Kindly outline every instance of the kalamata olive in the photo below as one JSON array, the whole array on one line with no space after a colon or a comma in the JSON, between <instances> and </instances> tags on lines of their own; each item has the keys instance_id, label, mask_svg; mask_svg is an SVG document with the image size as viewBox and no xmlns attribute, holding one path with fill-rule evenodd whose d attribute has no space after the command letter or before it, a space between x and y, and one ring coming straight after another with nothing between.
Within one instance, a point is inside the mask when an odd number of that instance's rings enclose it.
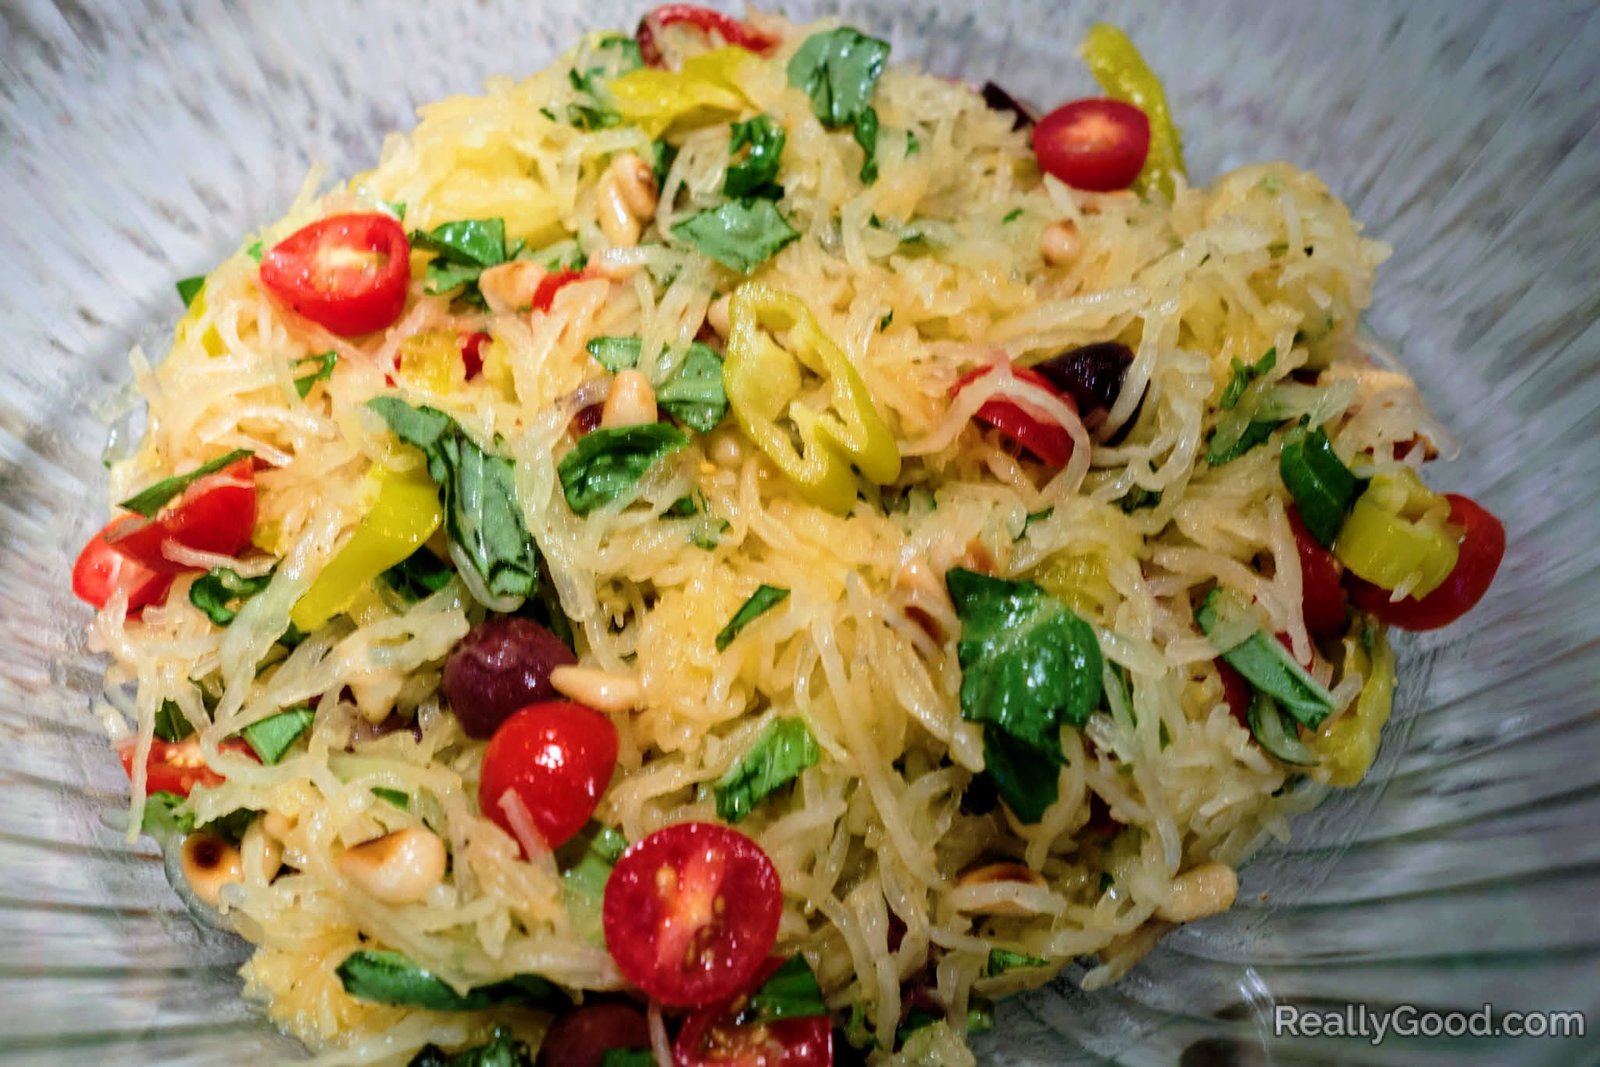
<instances>
[{"instance_id":1,"label":"kalamata olive","mask_svg":"<svg viewBox=\"0 0 1600 1067\"><path fill-rule=\"evenodd\" d=\"M1129 347L1118 342L1098 342L1066 351L1033 365L1031 369L1041 374L1057 388L1074 399L1088 429L1096 431L1118 399L1128 367L1134 359ZM1115 444L1122 439L1137 420L1137 407L1109 443Z\"/></svg>"},{"instance_id":2,"label":"kalamata olive","mask_svg":"<svg viewBox=\"0 0 1600 1067\"><path fill-rule=\"evenodd\" d=\"M473 627L448 655L443 672L442 689L449 704L468 736L488 739L506 718L526 705L558 698L549 681L552 669L577 662L573 652L549 630L529 619L513 616L492 616Z\"/></svg>"},{"instance_id":3,"label":"kalamata olive","mask_svg":"<svg viewBox=\"0 0 1600 1067\"><path fill-rule=\"evenodd\" d=\"M981 90L981 94L987 106L993 110L1011 112L1014 116L1013 129L1029 128L1035 125L1038 115L1038 109L1018 99L996 83L991 81L985 83Z\"/></svg>"}]
</instances>

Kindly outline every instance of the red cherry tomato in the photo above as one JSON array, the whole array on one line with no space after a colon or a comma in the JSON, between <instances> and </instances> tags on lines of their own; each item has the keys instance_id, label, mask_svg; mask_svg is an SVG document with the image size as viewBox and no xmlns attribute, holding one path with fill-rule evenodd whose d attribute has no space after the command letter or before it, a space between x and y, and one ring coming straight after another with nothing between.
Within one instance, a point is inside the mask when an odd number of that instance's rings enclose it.
<instances>
[{"instance_id":1,"label":"red cherry tomato","mask_svg":"<svg viewBox=\"0 0 1600 1067\"><path fill-rule=\"evenodd\" d=\"M514 791L531 816L535 827L550 849L558 848L578 832L592 814L615 769L619 741L615 727L604 715L581 704L554 701L528 705L507 718L496 730L485 751L479 785L479 809L514 836L518 836L500 802L507 790Z\"/></svg>"},{"instance_id":2,"label":"red cherry tomato","mask_svg":"<svg viewBox=\"0 0 1600 1067\"><path fill-rule=\"evenodd\" d=\"M573 270L564 270L546 274L539 282L532 298L532 310L542 312L548 312L552 306L555 295L562 288L584 278L584 272Z\"/></svg>"},{"instance_id":3,"label":"red cherry tomato","mask_svg":"<svg viewBox=\"0 0 1600 1067\"><path fill-rule=\"evenodd\" d=\"M1223 689L1223 701L1230 713L1241 726L1248 726L1247 713L1253 698L1253 691L1248 681L1234 668L1220 657L1213 661L1219 673Z\"/></svg>"},{"instance_id":4,"label":"red cherry tomato","mask_svg":"<svg viewBox=\"0 0 1600 1067\"><path fill-rule=\"evenodd\" d=\"M146 764L146 793L169 792L186 797L195 786L215 787L226 778L206 765L197 737L191 736L175 743L154 738ZM118 754L126 772L132 777L136 743L131 739L118 745ZM221 743L219 750L244 754L253 760L257 759L253 750L243 739L231 738Z\"/></svg>"},{"instance_id":5,"label":"red cherry tomato","mask_svg":"<svg viewBox=\"0 0 1600 1067\"><path fill-rule=\"evenodd\" d=\"M140 522L136 517L125 516L111 522L91 539L80 553L73 568L72 587L74 594L97 609L103 608L116 589L122 589L127 594L127 613L136 618L144 607L163 601L173 581L172 576L150 568L108 545L108 536L122 527Z\"/></svg>"},{"instance_id":6,"label":"red cherry tomato","mask_svg":"<svg viewBox=\"0 0 1600 1067\"><path fill-rule=\"evenodd\" d=\"M745 995L734 1000L692 1013L685 1022L673 1046L674 1067L833 1067L831 1022L826 1015L741 1024L739 1017L744 1010ZM751 992L767 980L785 961L774 957L764 964L749 987Z\"/></svg>"},{"instance_id":7,"label":"red cherry tomato","mask_svg":"<svg viewBox=\"0 0 1600 1067\"><path fill-rule=\"evenodd\" d=\"M648 1022L643 1012L628 1003L590 1003L558 1019L540 1045L538 1059L539 1067L602 1067L606 1051L613 1050L649 1049L651 1044Z\"/></svg>"},{"instance_id":8,"label":"red cherry tomato","mask_svg":"<svg viewBox=\"0 0 1600 1067\"><path fill-rule=\"evenodd\" d=\"M404 230L396 220L384 213L334 215L306 225L266 252L259 267L262 286L297 313L341 336L355 336L383 329L395 322L404 308L410 276L410 246Z\"/></svg>"},{"instance_id":9,"label":"red cherry tomato","mask_svg":"<svg viewBox=\"0 0 1600 1067\"><path fill-rule=\"evenodd\" d=\"M163 548L170 542L191 550L236 556L248 546L254 529L258 506L254 460L248 456L215 473L196 480L173 501L164 506L154 518L126 522L106 539L115 550L154 570L174 574L193 569L169 559Z\"/></svg>"},{"instance_id":10,"label":"red cherry tomato","mask_svg":"<svg viewBox=\"0 0 1600 1067\"><path fill-rule=\"evenodd\" d=\"M462 354L466 380L471 380L477 377L483 369L482 347L492 340L491 335L484 332L474 332L464 336L462 343Z\"/></svg>"},{"instance_id":11,"label":"red cherry tomato","mask_svg":"<svg viewBox=\"0 0 1600 1067\"><path fill-rule=\"evenodd\" d=\"M979 408L975 417L993 426L1008 438L1052 468L1063 468L1071 458L1073 442L1065 427L1034 414L1010 399L990 399ZM1039 387L1076 409L1072 398L1061 393L1042 375L1030 369L1013 367L1012 374L1017 378ZM955 382L951 391L952 396L959 395L963 388L994 370L994 366L982 366L966 373Z\"/></svg>"},{"instance_id":12,"label":"red cherry tomato","mask_svg":"<svg viewBox=\"0 0 1600 1067\"><path fill-rule=\"evenodd\" d=\"M671 825L634 844L621 856L608 880L604 898L603 922L607 946L623 975L656 1000L669 1006L702 1007L724 1001L751 985L775 943L782 904L781 882L770 860L753 840L729 828L715 823L691 822Z\"/></svg>"},{"instance_id":13,"label":"red cherry tomato","mask_svg":"<svg viewBox=\"0 0 1600 1067\"><path fill-rule=\"evenodd\" d=\"M1480 601L1488 589L1502 561L1506 545L1505 529L1500 520L1468 497L1455 494L1445 494L1451 506L1449 521L1464 530L1455 567L1441 585L1420 599L1406 597L1391 603L1391 592L1351 575L1351 598L1357 607L1400 629L1419 631L1437 629L1457 620Z\"/></svg>"},{"instance_id":14,"label":"red cherry tomato","mask_svg":"<svg viewBox=\"0 0 1600 1067\"><path fill-rule=\"evenodd\" d=\"M1033 144L1040 169L1070 186L1087 191L1111 191L1128 188L1144 166L1150 143L1150 123L1144 112L1131 104L1109 99L1083 99L1062 105L1041 119L1033 130Z\"/></svg>"},{"instance_id":15,"label":"red cherry tomato","mask_svg":"<svg viewBox=\"0 0 1600 1067\"><path fill-rule=\"evenodd\" d=\"M690 25L706 33L708 37L714 33L727 43L757 53L765 52L777 43L775 39L739 21L712 9L692 4L667 4L656 7L642 19L636 32L642 60L649 66L660 67L664 60L655 39L656 33L665 26L679 24Z\"/></svg>"},{"instance_id":16,"label":"red cherry tomato","mask_svg":"<svg viewBox=\"0 0 1600 1067\"><path fill-rule=\"evenodd\" d=\"M1293 508L1287 513L1293 531L1302 574L1302 601L1304 621L1312 637L1330 637L1343 633L1346 625L1347 596L1340 582L1340 568L1334 556L1313 537Z\"/></svg>"}]
</instances>

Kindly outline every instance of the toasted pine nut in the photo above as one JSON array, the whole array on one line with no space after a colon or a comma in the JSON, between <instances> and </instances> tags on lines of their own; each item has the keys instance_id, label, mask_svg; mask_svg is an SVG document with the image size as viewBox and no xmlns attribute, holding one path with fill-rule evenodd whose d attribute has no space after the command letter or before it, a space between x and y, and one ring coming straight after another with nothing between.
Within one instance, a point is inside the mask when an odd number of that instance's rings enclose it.
<instances>
[{"instance_id":1,"label":"toasted pine nut","mask_svg":"<svg viewBox=\"0 0 1600 1067\"><path fill-rule=\"evenodd\" d=\"M500 313L511 312L531 307L534 294L545 272L538 264L523 260L514 260L484 270L478 277L479 288L491 310Z\"/></svg>"},{"instance_id":2,"label":"toasted pine nut","mask_svg":"<svg viewBox=\"0 0 1600 1067\"><path fill-rule=\"evenodd\" d=\"M614 174L609 170L601 177L597 191L596 208L598 225L606 240L614 247L632 247L637 246L642 229L639 219L634 216L623 197Z\"/></svg>"},{"instance_id":3,"label":"toasted pine nut","mask_svg":"<svg viewBox=\"0 0 1600 1067\"><path fill-rule=\"evenodd\" d=\"M734 469L742 465L745 454L744 446L737 432L730 429L713 433L707 445L707 455L714 464L725 469Z\"/></svg>"},{"instance_id":4,"label":"toasted pine nut","mask_svg":"<svg viewBox=\"0 0 1600 1067\"><path fill-rule=\"evenodd\" d=\"M240 847L241 866L245 879L256 885L269 885L282 866L283 844L267 830L267 815L253 821L243 836Z\"/></svg>"},{"instance_id":5,"label":"toasted pine nut","mask_svg":"<svg viewBox=\"0 0 1600 1067\"><path fill-rule=\"evenodd\" d=\"M706 318L707 322L718 336L726 340L731 331L730 314L731 294L723 294L709 305Z\"/></svg>"},{"instance_id":6,"label":"toasted pine nut","mask_svg":"<svg viewBox=\"0 0 1600 1067\"><path fill-rule=\"evenodd\" d=\"M647 222L655 216L658 204L658 197L653 168L636 154L629 153L616 158L608 169L615 177L616 187L623 201L633 216L642 222Z\"/></svg>"},{"instance_id":7,"label":"toasted pine nut","mask_svg":"<svg viewBox=\"0 0 1600 1067\"><path fill-rule=\"evenodd\" d=\"M1236 897L1238 886L1237 875L1233 868L1219 862L1207 862L1182 873L1173 882L1170 901L1166 905L1156 908L1158 918L1177 923L1189 922L1229 910Z\"/></svg>"},{"instance_id":8,"label":"toasted pine nut","mask_svg":"<svg viewBox=\"0 0 1600 1067\"><path fill-rule=\"evenodd\" d=\"M657 421L657 407L654 391L647 377L640 371L629 368L617 372L613 380L611 390L602 408L600 426L606 428L645 425Z\"/></svg>"},{"instance_id":9,"label":"toasted pine nut","mask_svg":"<svg viewBox=\"0 0 1600 1067\"><path fill-rule=\"evenodd\" d=\"M197 897L210 906L217 906L223 886L243 882L243 874L239 850L219 835L202 831L186 835L181 847L181 866L186 882Z\"/></svg>"},{"instance_id":10,"label":"toasted pine nut","mask_svg":"<svg viewBox=\"0 0 1600 1067\"><path fill-rule=\"evenodd\" d=\"M1068 219L1063 219L1052 223L1042 231L1040 246L1041 255L1046 265L1054 267L1064 265L1077 257L1081 245L1078 228L1075 223Z\"/></svg>"},{"instance_id":11,"label":"toasted pine nut","mask_svg":"<svg viewBox=\"0 0 1600 1067\"><path fill-rule=\"evenodd\" d=\"M1000 883L1018 883L1043 888L1045 883L1041 875L1022 864L1010 863L995 863L969 869L958 876L956 884L958 889ZM1010 916L1024 916L1034 914L1032 910L1020 906L1012 902L995 902L976 910L986 914Z\"/></svg>"},{"instance_id":12,"label":"toasted pine nut","mask_svg":"<svg viewBox=\"0 0 1600 1067\"><path fill-rule=\"evenodd\" d=\"M344 850L336 859L340 872L365 893L385 903L398 904L417 902L442 881L447 859L445 845L438 836L423 828L407 827Z\"/></svg>"},{"instance_id":13,"label":"toasted pine nut","mask_svg":"<svg viewBox=\"0 0 1600 1067\"><path fill-rule=\"evenodd\" d=\"M635 676L615 674L594 668L568 665L555 668L548 677L553 688L573 700L603 712L616 713L628 711L638 706L642 700L642 686Z\"/></svg>"}]
</instances>

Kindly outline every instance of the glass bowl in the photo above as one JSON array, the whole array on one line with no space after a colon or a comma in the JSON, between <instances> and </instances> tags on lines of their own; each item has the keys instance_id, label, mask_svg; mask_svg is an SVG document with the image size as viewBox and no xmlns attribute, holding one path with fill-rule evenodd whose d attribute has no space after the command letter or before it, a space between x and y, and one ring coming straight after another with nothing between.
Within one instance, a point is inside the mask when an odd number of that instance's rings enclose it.
<instances>
[{"instance_id":1,"label":"glass bowl","mask_svg":"<svg viewBox=\"0 0 1600 1067\"><path fill-rule=\"evenodd\" d=\"M1234 911L1176 932L1119 986L1084 995L1070 971L1051 987L1005 1003L979 1057L992 1064L1596 1063L1596 1039L1275 1037L1274 1018L1285 1006L1582 1011L1600 1028L1600 694L1597 458L1600 242L1600 19L1591 3L1119 3L1115 13L1166 80L1196 178L1279 156L1316 170L1397 253L1382 272L1367 327L1395 345L1437 412L1462 438L1460 459L1436 475L1506 518L1510 551L1489 598L1462 624L1402 642L1399 705L1373 776L1294 822L1293 842L1263 852L1247 867ZM427 3L16 3L0 5L0 453L0 731L0 1062L207 1062L293 1059L302 1053L238 1001L240 942L196 927L162 880L160 859L147 841L129 849L105 822L122 808L125 780L88 709L100 675L80 636L88 613L66 590L73 554L105 515L101 455L132 343L159 354L178 314L172 279L202 272L236 246L239 234L282 213L313 162L337 176L371 165L385 132L410 126L416 104L543 66L580 29L633 26L640 5L431 0ZM1094 92L1069 50L1097 14L1083 4L880 1L790 5L797 19L830 11L893 41L894 57L975 82L997 76L1021 96L1049 102Z\"/></svg>"}]
</instances>

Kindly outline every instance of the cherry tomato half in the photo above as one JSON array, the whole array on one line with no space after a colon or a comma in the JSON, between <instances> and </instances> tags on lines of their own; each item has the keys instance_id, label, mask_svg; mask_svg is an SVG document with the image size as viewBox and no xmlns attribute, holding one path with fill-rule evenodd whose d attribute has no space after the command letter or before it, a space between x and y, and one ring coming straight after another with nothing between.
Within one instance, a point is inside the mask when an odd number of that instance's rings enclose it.
<instances>
[{"instance_id":1,"label":"cherry tomato half","mask_svg":"<svg viewBox=\"0 0 1600 1067\"><path fill-rule=\"evenodd\" d=\"M1087 191L1111 191L1128 188L1144 166L1150 143L1150 123L1144 112L1131 104L1109 99L1083 99L1062 105L1041 119L1033 130L1033 144L1040 169L1070 186Z\"/></svg>"},{"instance_id":2,"label":"cherry tomato half","mask_svg":"<svg viewBox=\"0 0 1600 1067\"><path fill-rule=\"evenodd\" d=\"M1449 522L1464 529L1456 565L1441 585L1420 599L1406 597L1397 602L1391 602L1391 592L1350 575L1351 597L1356 606L1386 623L1405 630L1422 631L1437 629L1457 620L1480 601L1488 589L1503 559L1506 545L1505 529L1500 520L1470 498L1456 494L1445 494L1450 506Z\"/></svg>"},{"instance_id":3,"label":"cherry tomato half","mask_svg":"<svg viewBox=\"0 0 1600 1067\"><path fill-rule=\"evenodd\" d=\"M546 274L539 282L532 297L531 306L534 311L548 312L552 306L555 296L560 289L584 278L584 272L573 270L563 270Z\"/></svg>"},{"instance_id":4,"label":"cherry tomato half","mask_svg":"<svg viewBox=\"0 0 1600 1067\"><path fill-rule=\"evenodd\" d=\"M72 587L74 594L97 609L103 608L118 588L126 592L128 616L137 617L144 607L163 602L173 581L172 575L152 569L122 553L108 544L108 536L139 521L136 517L125 516L111 522L91 539L80 553L73 568Z\"/></svg>"},{"instance_id":5,"label":"cherry tomato half","mask_svg":"<svg viewBox=\"0 0 1600 1067\"><path fill-rule=\"evenodd\" d=\"M1213 662L1221 679L1223 691L1223 701L1233 718L1242 726L1248 727L1247 714L1253 699L1253 690L1248 681L1234 668L1219 656Z\"/></svg>"},{"instance_id":6,"label":"cherry tomato half","mask_svg":"<svg viewBox=\"0 0 1600 1067\"><path fill-rule=\"evenodd\" d=\"M649 66L660 67L663 63L663 57L655 38L657 32L666 26L678 24L693 26L710 36L714 33L727 43L760 54L777 43L775 39L739 21L712 9L692 4L665 4L654 9L642 19L636 32L642 60Z\"/></svg>"},{"instance_id":7,"label":"cherry tomato half","mask_svg":"<svg viewBox=\"0 0 1600 1067\"><path fill-rule=\"evenodd\" d=\"M675 1067L833 1067L832 1023L827 1016L782 1019L763 1023L740 1025L735 1012L725 1005L696 1012L686 1020L673 1046Z\"/></svg>"},{"instance_id":8,"label":"cherry tomato half","mask_svg":"<svg viewBox=\"0 0 1600 1067\"><path fill-rule=\"evenodd\" d=\"M237 556L249 545L254 528L258 506L254 460L247 456L215 473L199 478L154 517L122 524L106 540L115 550L154 570L175 574L194 569L169 559L163 547L171 542L189 550Z\"/></svg>"},{"instance_id":9,"label":"cherry tomato half","mask_svg":"<svg viewBox=\"0 0 1600 1067\"><path fill-rule=\"evenodd\" d=\"M1309 633L1314 637L1330 637L1343 633L1346 625L1347 596L1340 582L1340 568L1333 554L1315 540L1295 510L1291 508L1287 514L1293 531L1302 575L1302 603L1304 619Z\"/></svg>"},{"instance_id":10,"label":"cherry tomato half","mask_svg":"<svg viewBox=\"0 0 1600 1067\"><path fill-rule=\"evenodd\" d=\"M1073 442L1065 427L1034 414L1010 399L990 399L979 408L975 417L993 426L1008 438L1052 468L1063 468L1071 458ZM1012 373L1017 378L1037 386L1058 397L1070 406L1076 407L1071 397L1062 394L1042 375L1030 369L1013 366ZM994 366L982 366L966 373L955 382L951 391L952 396L958 395L963 388L994 370Z\"/></svg>"},{"instance_id":11,"label":"cherry tomato half","mask_svg":"<svg viewBox=\"0 0 1600 1067\"><path fill-rule=\"evenodd\" d=\"M262 286L296 312L341 336L356 336L382 329L395 322L404 308L410 276L409 241L398 221L384 213L332 215L303 227L266 252L259 267Z\"/></svg>"},{"instance_id":12,"label":"cherry tomato half","mask_svg":"<svg viewBox=\"0 0 1600 1067\"><path fill-rule=\"evenodd\" d=\"M211 769L205 762L198 739L192 735L176 743L154 738L146 764L146 793L169 792L186 797L195 786L215 787L226 779L223 775ZM130 739L118 745L119 758L131 780L136 743ZM244 754L253 760L258 758L248 744L240 738L230 738L221 743L219 750Z\"/></svg>"},{"instance_id":13,"label":"cherry tomato half","mask_svg":"<svg viewBox=\"0 0 1600 1067\"><path fill-rule=\"evenodd\" d=\"M630 847L618 861L608 881L604 897L603 920L606 944L623 975L660 1003L680 1007L702 1007L724 1001L751 985L775 943L782 904L781 882L772 863L755 841L718 823L688 822L666 827Z\"/></svg>"},{"instance_id":14,"label":"cherry tomato half","mask_svg":"<svg viewBox=\"0 0 1600 1067\"><path fill-rule=\"evenodd\" d=\"M602 1067L605 1053L612 1050L649 1049L651 1044L648 1022L643 1012L633 1005L616 1002L588 1003L558 1019L540 1044L538 1059L539 1067Z\"/></svg>"},{"instance_id":15,"label":"cherry tomato half","mask_svg":"<svg viewBox=\"0 0 1600 1067\"><path fill-rule=\"evenodd\" d=\"M617 729L603 714L583 705L560 700L529 705L512 714L497 728L485 751L479 785L479 809L514 837L518 836L500 802L507 790L514 791L528 811L539 834L550 848L557 848L577 833L591 816L615 769L618 747Z\"/></svg>"}]
</instances>

